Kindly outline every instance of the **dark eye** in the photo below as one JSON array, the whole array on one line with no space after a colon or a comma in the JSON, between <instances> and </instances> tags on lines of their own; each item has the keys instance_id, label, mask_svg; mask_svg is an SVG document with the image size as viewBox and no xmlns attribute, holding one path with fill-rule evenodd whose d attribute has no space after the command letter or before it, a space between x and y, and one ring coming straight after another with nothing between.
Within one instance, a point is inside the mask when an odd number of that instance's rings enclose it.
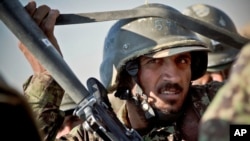
<instances>
[{"instance_id":1,"label":"dark eye","mask_svg":"<svg viewBox=\"0 0 250 141\"><path fill-rule=\"evenodd\" d=\"M149 60L145 63L148 64L152 64L159 63L159 59L151 58L152 59L147 59Z\"/></svg>"},{"instance_id":2,"label":"dark eye","mask_svg":"<svg viewBox=\"0 0 250 141\"><path fill-rule=\"evenodd\" d=\"M191 64L191 58L187 56L179 56L181 57L177 58L176 62L180 64Z\"/></svg>"},{"instance_id":3,"label":"dark eye","mask_svg":"<svg viewBox=\"0 0 250 141\"><path fill-rule=\"evenodd\" d=\"M183 63L187 63L187 59L183 58L181 58L180 61L180 63L185 64Z\"/></svg>"},{"instance_id":4,"label":"dark eye","mask_svg":"<svg viewBox=\"0 0 250 141\"><path fill-rule=\"evenodd\" d=\"M160 62L160 59L156 58L152 58L148 57L146 58L144 58L142 59L140 64L142 65L140 66L150 66L160 64L161 60Z\"/></svg>"}]
</instances>

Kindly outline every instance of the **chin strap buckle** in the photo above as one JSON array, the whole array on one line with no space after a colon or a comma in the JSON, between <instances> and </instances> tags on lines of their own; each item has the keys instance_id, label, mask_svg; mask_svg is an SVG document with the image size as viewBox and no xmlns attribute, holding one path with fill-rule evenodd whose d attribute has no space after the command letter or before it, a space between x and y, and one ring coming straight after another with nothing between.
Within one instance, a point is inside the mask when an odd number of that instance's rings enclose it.
<instances>
[{"instance_id":1,"label":"chin strap buckle","mask_svg":"<svg viewBox=\"0 0 250 141\"><path fill-rule=\"evenodd\" d=\"M155 113L153 109L150 104L149 104L147 100L148 100L148 99L147 95L143 93L141 87L136 84L136 96L133 97L133 98L136 102L137 105L140 105L145 114L145 116L148 120L149 119L153 117L155 117Z\"/></svg>"}]
</instances>

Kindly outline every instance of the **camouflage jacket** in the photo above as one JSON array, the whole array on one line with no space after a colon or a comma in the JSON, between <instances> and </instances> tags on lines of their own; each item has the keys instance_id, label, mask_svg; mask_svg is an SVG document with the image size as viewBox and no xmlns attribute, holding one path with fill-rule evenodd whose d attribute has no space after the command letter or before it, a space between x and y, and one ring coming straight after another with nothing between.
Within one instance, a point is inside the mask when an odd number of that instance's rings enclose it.
<instances>
[{"instance_id":1,"label":"camouflage jacket","mask_svg":"<svg viewBox=\"0 0 250 141\"><path fill-rule=\"evenodd\" d=\"M157 123L153 123L153 126L149 127L149 128L145 134L140 134L142 135L144 140L147 141L163 141L170 140L168 141L183 140L194 141L198 140L198 132L199 122L203 114L218 90L224 83L215 82L211 82L211 83L204 85L195 85L190 88L187 99L184 106L182 115L174 122L165 124L166 123L161 122ZM130 127L129 120L125 106L126 104L125 101L119 110L117 115L120 120L127 126Z\"/></svg>"},{"instance_id":2,"label":"camouflage jacket","mask_svg":"<svg viewBox=\"0 0 250 141\"><path fill-rule=\"evenodd\" d=\"M59 107L61 103L63 95L64 95L64 90L53 80L51 76L44 74L40 74L42 75L35 75L29 78L24 85L24 93L30 104L31 104L32 108L36 115L36 119L38 119L40 129L44 134L44 140L49 141L59 140L72 141L77 141L100 140L102 140L97 138L99 137L94 136L90 133L84 130L81 125L77 126L73 129L71 131L69 134L59 139L55 139L57 133L64 119L64 112L59 110Z\"/></svg>"},{"instance_id":3,"label":"camouflage jacket","mask_svg":"<svg viewBox=\"0 0 250 141\"><path fill-rule=\"evenodd\" d=\"M64 94L64 91L50 76L42 74L44 75L37 75L30 77L24 85L24 89L25 95L31 105L37 116L37 118L40 124L40 127L45 135L45 140L55 140L56 133L61 125L64 118L64 114L59 108L62 98ZM213 82L203 86L192 86L189 92L189 96L183 114L177 122L167 126L162 126L152 127L149 132L143 135L144 140L175 140L186 139L190 134L180 130L181 129L186 128L191 131L196 131L191 135L194 136L194 140L196 140L198 135L196 134L199 120L201 116L204 112L206 108L215 94L222 84L217 82ZM60 140L71 141L80 141L97 140L101 140L101 139L86 131L79 125L72 130L68 135L61 138ZM118 112L118 117L126 117L126 108L122 107L123 109L122 116ZM192 117L190 119L190 113L194 115L198 120L194 122ZM120 120L129 120L125 118ZM197 129L192 129L194 127Z\"/></svg>"},{"instance_id":4,"label":"camouflage jacket","mask_svg":"<svg viewBox=\"0 0 250 141\"><path fill-rule=\"evenodd\" d=\"M199 140L204 141L226 141L230 140L230 124L250 124L250 89L249 85L250 81L249 77L250 67L250 62L249 64L250 56L250 42L240 51L239 56L232 69L228 80L226 84L219 90L210 106L208 108L201 120L201 124Z\"/></svg>"}]
</instances>

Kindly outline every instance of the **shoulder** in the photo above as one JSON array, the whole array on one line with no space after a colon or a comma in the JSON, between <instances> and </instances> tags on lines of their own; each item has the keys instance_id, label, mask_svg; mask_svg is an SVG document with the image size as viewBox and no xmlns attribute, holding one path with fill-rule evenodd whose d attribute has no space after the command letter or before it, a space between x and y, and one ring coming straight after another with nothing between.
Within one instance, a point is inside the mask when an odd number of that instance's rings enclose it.
<instances>
[{"instance_id":1,"label":"shoulder","mask_svg":"<svg viewBox=\"0 0 250 141\"><path fill-rule=\"evenodd\" d=\"M204 85L195 85L191 86L190 92L191 92L193 97L204 97L204 96L209 98L211 101L221 87L223 86L225 82L211 81L213 82L210 82Z\"/></svg>"},{"instance_id":2,"label":"shoulder","mask_svg":"<svg viewBox=\"0 0 250 141\"><path fill-rule=\"evenodd\" d=\"M191 86L189 93L190 95L193 106L196 112L197 113L201 116L203 115L206 109L211 102L213 98L217 92L223 84L224 83L218 82L212 82L205 85L195 85Z\"/></svg>"}]
</instances>

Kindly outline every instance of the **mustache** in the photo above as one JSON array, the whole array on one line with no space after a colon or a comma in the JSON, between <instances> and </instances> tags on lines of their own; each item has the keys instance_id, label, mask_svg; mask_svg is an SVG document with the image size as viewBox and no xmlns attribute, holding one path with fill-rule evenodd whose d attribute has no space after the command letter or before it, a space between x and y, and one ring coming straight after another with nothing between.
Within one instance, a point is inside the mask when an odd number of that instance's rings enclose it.
<instances>
[{"instance_id":1,"label":"mustache","mask_svg":"<svg viewBox=\"0 0 250 141\"><path fill-rule=\"evenodd\" d=\"M178 91L182 91L184 89L177 83L173 83L169 81L164 81L164 83L161 83L157 88L157 92L159 92L163 89L167 90L172 89L174 89Z\"/></svg>"}]
</instances>

